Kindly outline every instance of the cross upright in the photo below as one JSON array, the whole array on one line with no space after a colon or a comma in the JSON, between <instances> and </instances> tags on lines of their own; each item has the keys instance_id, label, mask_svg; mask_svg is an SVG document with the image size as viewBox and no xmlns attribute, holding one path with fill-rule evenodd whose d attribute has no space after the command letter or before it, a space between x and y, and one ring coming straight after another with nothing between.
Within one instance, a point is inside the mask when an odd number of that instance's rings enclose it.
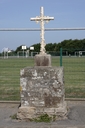
<instances>
[{"instance_id":1,"label":"cross upright","mask_svg":"<svg viewBox=\"0 0 85 128\"><path fill-rule=\"evenodd\" d=\"M41 39L41 43L40 54L46 54L45 45L46 47L44 36L44 28L45 20L47 22L51 20L54 20L54 17L44 16L44 9L45 8L41 7L40 12L40 16L37 16L34 18L29 19L32 21L36 21L37 23L40 22L41 34L40 32Z\"/></svg>"}]
</instances>

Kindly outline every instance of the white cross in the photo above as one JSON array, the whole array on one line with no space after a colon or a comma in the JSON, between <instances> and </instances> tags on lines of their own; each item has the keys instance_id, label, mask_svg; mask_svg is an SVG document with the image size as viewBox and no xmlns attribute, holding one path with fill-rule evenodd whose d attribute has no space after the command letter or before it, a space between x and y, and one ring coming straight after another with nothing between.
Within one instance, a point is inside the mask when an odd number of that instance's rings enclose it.
<instances>
[{"instance_id":1,"label":"white cross","mask_svg":"<svg viewBox=\"0 0 85 128\"><path fill-rule=\"evenodd\" d=\"M29 19L32 21L36 21L38 23L40 21L41 32L40 37L41 35L41 43L40 54L46 54L45 52L46 50L45 49L46 43L45 45L44 32L44 21L49 22L47 21L54 20L54 17L44 16L44 11L43 7L41 7L40 14L40 16L37 16L34 18Z\"/></svg>"}]
</instances>

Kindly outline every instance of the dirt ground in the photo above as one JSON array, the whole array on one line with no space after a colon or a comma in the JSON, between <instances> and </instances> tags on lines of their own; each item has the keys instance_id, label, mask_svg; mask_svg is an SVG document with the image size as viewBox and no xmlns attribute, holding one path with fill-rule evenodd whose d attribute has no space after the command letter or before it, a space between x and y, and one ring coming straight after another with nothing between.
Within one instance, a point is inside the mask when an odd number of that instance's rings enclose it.
<instances>
[{"instance_id":1,"label":"dirt ground","mask_svg":"<svg viewBox=\"0 0 85 128\"><path fill-rule=\"evenodd\" d=\"M10 116L15 115L13 114L17 113L19 104L14 104L10 103L12 104L6 103L0 103L0 128L85 128L85 101L67 101L68 107L69 109L67 119L62 120L48 123L42 123L28 122L16 120L11 118Z\"/></svg>"}]
</instances>

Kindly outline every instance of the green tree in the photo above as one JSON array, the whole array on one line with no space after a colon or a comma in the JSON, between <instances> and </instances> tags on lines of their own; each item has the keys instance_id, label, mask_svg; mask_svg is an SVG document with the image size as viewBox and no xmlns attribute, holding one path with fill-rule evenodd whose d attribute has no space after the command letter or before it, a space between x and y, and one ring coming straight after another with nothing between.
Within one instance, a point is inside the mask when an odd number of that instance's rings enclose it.
<instances>
[{"instance_id":1,"label":"green tree","mask_svg":"<svg viewBox=\"0 0 85 128\"><path fill-rule=\"evenodd\" d=\"M34 47L34 52L40 52L40 43L36 44L35 44L30 47Z\"/></svg>"}]
</instances>

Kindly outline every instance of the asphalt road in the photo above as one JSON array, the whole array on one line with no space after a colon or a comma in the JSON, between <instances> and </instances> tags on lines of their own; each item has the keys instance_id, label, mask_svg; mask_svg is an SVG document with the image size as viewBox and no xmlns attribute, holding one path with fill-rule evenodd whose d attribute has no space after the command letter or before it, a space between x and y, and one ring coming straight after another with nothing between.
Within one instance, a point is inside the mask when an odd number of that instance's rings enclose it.
<instances>
[{"instance_id":1,"label":"asphalt road","mask_svg":"<svg viewBox=\"0 0 85 128\"><path fill-rule=\"evenodd\" d=\"M67 102L69 110L68 113L67 119L62 120L48 123L40 123L30 122L22 121L11 119L10 115L11 116L15 114L16 112L17 114L19 104L14 104L10 103L12 104L6 103L0 103L0 128L85 128L85 101L69 101Z\"/></svg>"}]
</instances>

